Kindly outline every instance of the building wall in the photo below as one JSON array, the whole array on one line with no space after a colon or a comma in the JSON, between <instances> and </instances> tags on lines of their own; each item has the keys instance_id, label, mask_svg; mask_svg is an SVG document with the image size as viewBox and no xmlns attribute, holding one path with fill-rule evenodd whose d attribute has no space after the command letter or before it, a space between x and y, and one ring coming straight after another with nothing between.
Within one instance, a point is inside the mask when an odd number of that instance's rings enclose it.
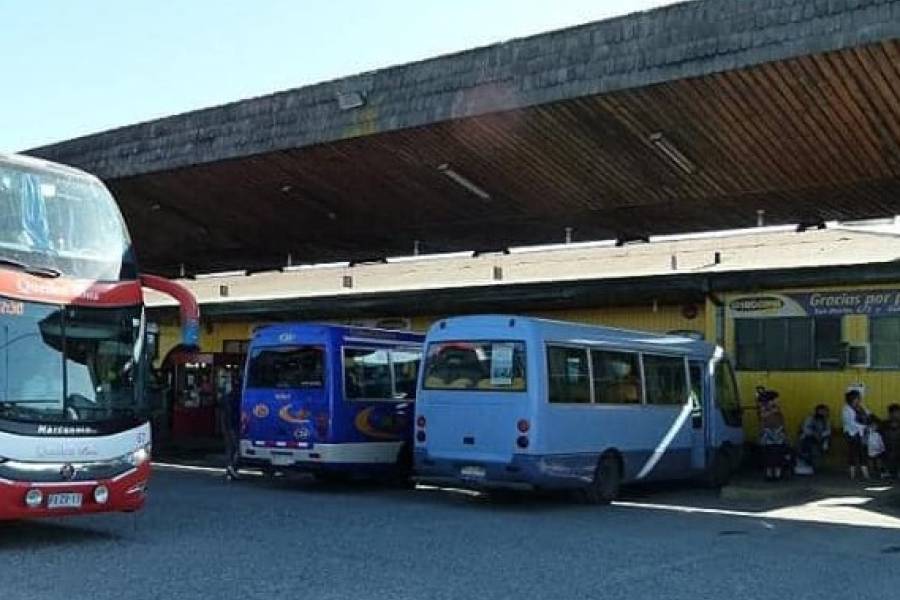
<instances>
[{"instance_id":1,"label":"building wall","mask_svg":"<svg viewBox=\"0 0 900 600\"><path fill-rule=\"evenodd\" d=\"M863 384L864 388L864 402L869 409L881 418L886 417L888 405L900 401L900 370L883 368L853 368L846 367L836 370L760 371L737 371L743 404L753 405L756 386L762 386L779 391L782 409L785 415L789 435L795 437L805 417L819 403L827 404L831 411L833 428L840 433L840 414L844 401L844 394L851 385ZM856 345L869 342L869 317L865 314L846 314L841 317L841 337L843 342ZM751 295L785 294L815 292L839 292L872 291L896 289L900 286L839 286L824 288L803 288L768 290ZM736 351L735 342L735 317L729 310L726 319L726 349L733 357ZM747 432L755 436L758 431L758 422L753 412L747 412L749 418L745 419ZM740 297L745 297L752 294L731 294L724 297L726 304Z\"/></svg>"}]
</instances>

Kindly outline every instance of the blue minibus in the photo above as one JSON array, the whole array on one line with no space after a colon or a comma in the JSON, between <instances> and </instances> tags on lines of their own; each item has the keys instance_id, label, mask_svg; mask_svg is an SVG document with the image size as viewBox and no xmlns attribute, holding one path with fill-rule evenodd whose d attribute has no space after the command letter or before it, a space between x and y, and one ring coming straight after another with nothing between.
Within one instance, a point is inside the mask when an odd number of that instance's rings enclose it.
<instances>
[{"instance_id":1,"label":"blue minibus","mask_svg":"<svg viewBox=\"0 0 900 600\"><path fill-rule=\"evenodd\" d=\"M740 401L732 369L720 347L689 338L515 316L490 315L449 318L435 323L426 336L426 351L416 406L415 465L417 480L455 488L570 489L587 502L600 503L615 499L622 483L703 476L713 483L722 484L738 464L743 441Z\"/></svg>"},{"instance_id":2,"label":"blue minibus","mask_svg":"<svg viewBox=\"0 0 900 600\"><path fill-rule=\"evenodd\" d=\"M267 473L291 469L311 472L325 479L359 473L407 476L412 465L412 423L423 336L415 333L323 324L277 324L256 329L250 341L242 391L240 465L261 467Z\"/></svg>"}]
</instances>

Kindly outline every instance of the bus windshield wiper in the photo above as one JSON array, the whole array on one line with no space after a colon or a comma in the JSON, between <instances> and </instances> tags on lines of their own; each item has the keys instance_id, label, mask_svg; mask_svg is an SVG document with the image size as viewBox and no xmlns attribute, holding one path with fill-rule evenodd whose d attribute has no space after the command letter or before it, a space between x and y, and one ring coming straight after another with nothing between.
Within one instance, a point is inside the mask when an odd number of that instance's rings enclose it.
<instances>
[{"instance_id":1,"label":"bus windshield wiper","mask_svg":"<svg viewBox=\"0 0 900 600\"><path fill-rule=\"evenodd\" d=\"M16 260L4 257L0 257L0 265L12 267L32 275L49 278L59 278L63 273L57 269L49 267L42 267L32 266Z\"/></svg>"}]
</instances>

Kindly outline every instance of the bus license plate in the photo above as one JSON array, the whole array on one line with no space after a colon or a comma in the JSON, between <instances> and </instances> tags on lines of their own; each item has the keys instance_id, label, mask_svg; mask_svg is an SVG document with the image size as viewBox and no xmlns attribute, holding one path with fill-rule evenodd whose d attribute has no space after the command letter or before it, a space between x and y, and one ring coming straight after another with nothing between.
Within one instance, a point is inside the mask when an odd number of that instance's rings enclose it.
<instances>
[{"instance_id":1,"label":"bus license plate","mask_svg":"<svg viewBox=\"0 0 900 600\"><path fill-rule=\"evenodd\" d=\"M463 466L460 472L461 476L465 478L482 479L486 477L486 472L485 468L477 466Z\"/></svg>"},{"instance_id":2,"label":"bus license plate","mask_svg":"<svg viewBox=\"0 0 900 600\"><path fill-rule=\"evenodd\" d=\"M49 509L78 508L82 507L82 494L74 493L61 493L57 494L50 494L48 497L48 503L47 505Z\"/></svg>"},{"instance_id":3,"label":"bus license plate","mask_svg":"<svg viewBox=\"0 0 900 600\"><path fill-rule=\"evenodd\" d=\"M294 462L293 453L284 453L272 452L271 457L271 464L278 466L283 466L292 465Z\"/></svg>"}]
</instances>

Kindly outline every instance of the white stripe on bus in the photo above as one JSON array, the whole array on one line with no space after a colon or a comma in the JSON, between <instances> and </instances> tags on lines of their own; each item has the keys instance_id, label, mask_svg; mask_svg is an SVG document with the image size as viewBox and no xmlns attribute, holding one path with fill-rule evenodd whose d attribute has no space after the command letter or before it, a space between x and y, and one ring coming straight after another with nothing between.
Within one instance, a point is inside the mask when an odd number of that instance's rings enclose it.
<instances>
[{"instance_id":1,"label":"white stripe on bus","mask_svg":"<svg viewBox=\"0 0 900 600\"><path fill-rule=\"evenodd\" d=\"M636 479L642 479L648 475L655 467L670 445L672 441L684 424L693 409L691 403L686 403L670 428L660 442L637 475Z\"/></svg>"}]
</instances>

